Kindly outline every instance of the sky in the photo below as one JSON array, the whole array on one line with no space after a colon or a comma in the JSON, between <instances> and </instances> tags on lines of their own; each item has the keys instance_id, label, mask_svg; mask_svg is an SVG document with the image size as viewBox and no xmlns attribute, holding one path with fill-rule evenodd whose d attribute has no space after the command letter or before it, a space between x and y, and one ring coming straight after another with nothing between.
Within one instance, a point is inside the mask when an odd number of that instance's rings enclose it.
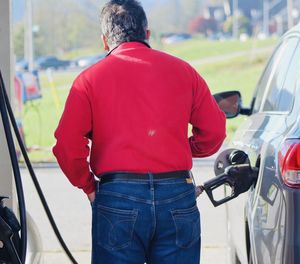
<instances>
[{"instance_id":1,"label":"sky","mask_svg":"<svg viewBox=\"0 0 300 264\"><path fill-rule=\"evenodd\" d=\"M23 17L25 10L25 0L13 0L13 17L14 21L19 21ZM160 1L158 2L163 2L163 0L140 0L145 9L149 9L155 2ZM83 0L73 0L76 1L85 1Z\"/></svg>"},{"instance_id":2,"label":"sky","mask_svg":"<svg viewBox=\"0 0 300 264\"><path fill-rule=\"evenodd\" d=\"M13 3L13 17L14 21L19 21L23 16L25 8L25 1L23 0L14 0L12 1Z\"/></svg>"}]
</instances>

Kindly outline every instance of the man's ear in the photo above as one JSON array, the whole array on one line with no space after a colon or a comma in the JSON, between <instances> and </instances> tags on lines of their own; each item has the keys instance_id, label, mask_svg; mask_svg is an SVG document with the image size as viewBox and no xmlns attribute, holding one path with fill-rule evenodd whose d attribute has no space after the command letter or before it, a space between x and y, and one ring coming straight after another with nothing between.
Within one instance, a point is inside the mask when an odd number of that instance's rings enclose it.
<instances>
[{"instance_id":1,"label":"man's ear","mask_svg":"<svg viewBox=\"0 0 300 264\"><path fill-rule=\"evenodd\" d=\"M148 28L146 31L146 40L149 40L151 35L151 32Z\"/></svg>"},{"instance_id":2,"label":"man's ear","mask_svg":"<svg viewBox=\"0 0 300 264\"><path fill-rule=\"evenodd\" d=\"M109 51L110 49L108 45L107 39L105 35L103 33L101 36L102 43L104 48L104 50Z\"/></svg>"}]
</instances>

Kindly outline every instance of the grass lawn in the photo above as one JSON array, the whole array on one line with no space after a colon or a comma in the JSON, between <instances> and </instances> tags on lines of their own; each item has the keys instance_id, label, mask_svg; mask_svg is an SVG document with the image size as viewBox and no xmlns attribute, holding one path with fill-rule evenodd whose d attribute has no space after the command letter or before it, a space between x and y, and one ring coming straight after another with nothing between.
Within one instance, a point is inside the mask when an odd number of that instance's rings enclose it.
<instances>
[{"instance_id":1,"label":"grass lawn","mask_svg":"<svg viewBox=\"0 0 300 264\"><path fill-rule=\"evenodd\" d=\"M231 53L236 52L248 50L251 51L252 49L266 47L274 45L276 43L276 39L272 38L268 38L270 39L260 40L250 39L250 40L243 42L235 40L219 41L200 40L194 39L181 43L177 43L169 45L162 46L162 49L167 52L175 55L185 60L196 60L214 56L222 55Z\"/></svg>"},{"instance_id":2,"label":"grass lawn","mask_svg":"<svg viewBox=\"0 0 300 264\"><path fill-rule=\"evenodd\" d=\"M255 88L257 82L263 69L269 54L265 54L263 55L257 56L254 60L250 62L247 57L243 57L238 59L234 59L220 64L216 64L206 67L199 67L198 70L202 75L205 79L209 85L213 93L229 90L237 90L241 92L242 98L242 102L244 107L249 107L251 103L252 98ZM242 116L232 119L227 119L227 128L228 140L230 139L233 133L241 122L246 117Z\"/></svg>"},{"instance_id":3,"label":"grass lawn","mask_svg":"<svg viewBox=\"0 0 300 264\"><path fill-rule=\"evenodd\" d=\"M36 100L26 104L24 107L23 116L23 123L25 135L25 141L27 146L30 150L30 158L35 161L52 161L54 158L51 152L51 148L55 141L53 134L55 129L57 126L62 113L65 101L73 81L78 73L72 72L54 72L53 75L55 85L59 103L57 108L55 97L52 92L50 83L45 72L40 73L40 78L42 90L42 99Z\"/></svg>"},{"instance_id":4,"label":"grass lawn","mask_svg":"<svg viewBox=\"0 0 300 264\"><path fill-rule=\"evenodd\" d=\"M41 99L25 105L23 113L23 123L25 134L26 143L30 150L30 156L33 161L54 161L51 149L55 141L53 135L54 131L58 124L69 89L78 72L54 72L53 77L59 102L58 107L46 73L42 72L40 75L43 97ZM197 69L207 82L213 94L214 93L227 90L237 90L241 91L243 98L243 102L245 106L249 105L256 84L267 59L270 54L264 54L257 56L248 56L236 58L212 64L197 67ZM165 50L177 56L187 60L197 60L206 57L220 55L227 53L243 50L250 50L254 47L273 46L276 40L272 39L271 40L257 41L252 40L242 43L237 41L219 42L212 42L201 40L194 40L178 44L170 45ZM230 138L236 128L243 118L243 116L232 120L228 120L227 125L228 138Z\"/></svg>"}]
</instances>

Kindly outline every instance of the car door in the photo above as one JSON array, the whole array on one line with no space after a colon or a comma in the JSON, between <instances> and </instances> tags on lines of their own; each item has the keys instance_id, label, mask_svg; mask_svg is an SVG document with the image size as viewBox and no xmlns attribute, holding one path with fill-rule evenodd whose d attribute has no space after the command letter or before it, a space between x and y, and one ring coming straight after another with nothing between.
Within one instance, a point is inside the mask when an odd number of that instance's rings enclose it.
<instances>
[{"instance_id":1,"label":"car door","mask_svg":"<svg viewBox=\"0 0 300 264\"><path fill-rule=\"evenodd\" d=\"M299 38L295 36L287 39L288 43L283 55L286 59L286 63L281 59L277 73L274 75L273 80L279 81L280 88L276 91L277 95L272 100L273 90L276 85L271 84L261 105L260 112L269 120L260 138L263 144L260 149L261 160L260 163L260 172L257 184L250 196L248 207L248 218L254 263L294 263L287 260L285 255L286 242L286 233L289 227L288 214L289 202L286 198L286 189L280 178L278 162L278 153L284 139L294 125L299 115L299 106L294 104L295 98L297 95L296 89L299 78L300 60L300 51Z\"/></svg>"},{"instance_id":2,"label":"car door","mask_svg":"<svg viewBox=\"0 0 300 264\"><path fill-rule=\"evenodd\" d=\"M251 188L247 194L227 205L228 209L228 216L231 229L230 233L239 259L242 263L247 263L249 255L249 245L251 240L251 246L254 263L270 263L273 258L275 245L271 250L268 241L272 240L281 240L273 237L274 233L278 234L277 230L281 223L282 219L278 220L278 211L284 210L282 201L279 190L275 188L279 183L273 185L269 183L269 189L261 188L267 184L265 178L271 182L275 177L270 177L270 172L274 174L274 165L275 161L273 152L269 153L268 147L274 148L274 142L285 134L289 127L286 122L287 112L279 110L280 100L287 74L299 40L297 36L291 36L282 40L273 54L257 86L252 105L252 113L236 132L232 143L235 148L241 149L247 152L251 161L251 164L260 167L258 179L256 185ZM271 205L272 210L269 210Z\"/></svg>"}]
</instances>

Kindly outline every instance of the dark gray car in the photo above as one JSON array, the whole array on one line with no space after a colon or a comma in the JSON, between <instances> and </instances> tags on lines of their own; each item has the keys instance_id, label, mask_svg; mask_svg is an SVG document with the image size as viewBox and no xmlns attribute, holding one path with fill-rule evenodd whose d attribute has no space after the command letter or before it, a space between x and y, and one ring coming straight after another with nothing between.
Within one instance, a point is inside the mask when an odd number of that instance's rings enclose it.
<instances>
[{"instance_id":1,"label":"dark gray car","mask_svg":"<svg viewBox=\"0 0 300 264\"><path fill-rule=\"evenodd\" d=\"M230 147L242 150L247 153L252 165L258 169L258 177L248 192L239 196L239 198L226 203L226 207L228 222L228 236L231 252L230 257L231 263L282 264L300 264L300 258L300 26L297 26L283 36L268 63L258 83L250 109L239 108L235 104L233 108L239 113L248 115L247 119L238 129L235 134ZM239 100L234 103L239 104Z\"/></svg>"},{"instance_id":2,"label":"dark gray car","mask_svg":"<svg viewBox=\"0 0 300 264\"><path fill-rule=\"evenodd\" d=\"M37 68L41 70L48 69L48 68L57 69L65 69L69 67L70 65L70 61L66 60L61 60L57 58L54 56L45 56L37 59L35 63Z\"/></svg>"}]
</instances>

